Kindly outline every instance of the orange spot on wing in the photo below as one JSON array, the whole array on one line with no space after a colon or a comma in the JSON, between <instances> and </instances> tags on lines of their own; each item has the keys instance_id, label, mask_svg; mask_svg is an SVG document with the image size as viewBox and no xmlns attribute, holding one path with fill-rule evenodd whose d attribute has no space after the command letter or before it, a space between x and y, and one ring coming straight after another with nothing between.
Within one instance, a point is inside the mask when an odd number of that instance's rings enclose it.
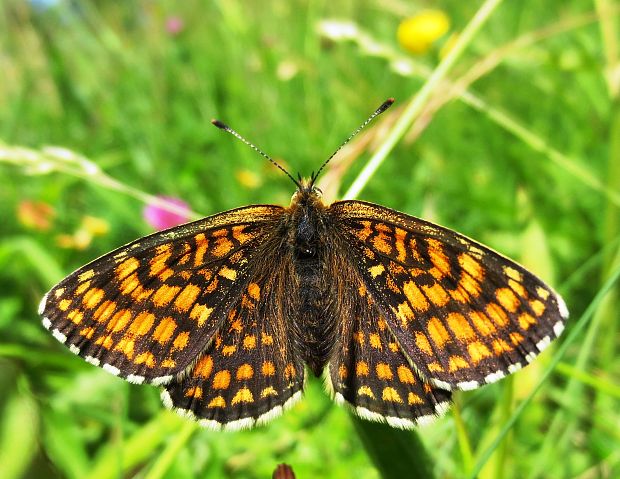
<instances>
[{"instance_id":1,"label":"orange spot on wing","mask_svg":"<svg viewBox=\"0 0 620 479\"><path fill-rule=\"evenodd\" d=\"M234 405L242 402L247 403L251 403L255 400L253 400L253 396L251 392L248 388L244 387L239 389L232 399L231 404Z\"/></svg>"},{"instance_id":2,"label":"orange spot on wing","mask_svg":"<svg viewBox=\"0 0 620 479\"><path fill-rule=\"evenodd\" d=\"M95 331L94 328L90 327L85 327L87 328L84 328L79 331L79 335L86 337L87 339L91 339L94 334Z\"/></svg>"},{"instance_id":3,"label":"orange spot on wing","mask_svg":"<svg viewBox=\"0 0 620 479\"><path fill-rule=\"evenodd\" d=\"M424 295L418 287L413 281L406 281L403 286L403 291L409 302L414 309L421 312L426 312L429 307L428 301Z\"/></svg>"},{"instance_id":4,"label":"orange spot on wing","mask_svg":"<svg viewBox=\"0 0 620 479\"><path fill-rule=\"evenodd\" d=\"M236 280L237 276L237 271L226 266L222 266L218 272L219 275L231 281L232 281Z\"/></svg>"},{"instance_id":5,"label":"orange spot on wing","mask_svg":"<svg viewBox=\"0 0 620 479\"><path fill-rule=\"evenodd\" d=\"M149 352L144 352L139 354L135 357L134 362L136 364L145 364L147 367L152 368L155 366L156 362L153 354Z\"/></svg>"},{"instance_id":6,"label":"orange spot on wing","mask_svg":"<svg viewBox=\"0 0 620 479\"><path fill-rule=\"evenodd\" d=\"M412 392L408 392L408 405L412 405L423 404L424 400L418 395Z\"/></svg>"},{"instance_id":7,"label":"orange spot on wing","mask_svg":"<svg viewBox=\"0 0 620 479\"><path fill-rule=\"evenodd\" d=\"M194 377L208 378L213 370L213 360L210 355L206 355L201 358L196 365L193 370L192 375Z\"/></svg>"},{"instance_id":8,"label":"orange spot on wing","mask_svg":"<svg viewBox=\"0 0 620 479\"><path fill-rule=\"evenodd\" d=\"M496 328L492 321L483 313L478 311L472 311L468 314L474 326L482 335L487 336L494 334L496 332Z\"/></svg>"},{"instance_id":9,"label":"orange spot on wing","mask_svg":"<svg viewBox=\"0 0 620 479\"><path fill-rule=\"evenodd\" d=\"M167 358L161 362L161 367L164 368L172 368L176 367L176 361L170 358Z\"/></svg>"},{"instance_id":10,"label":"orange spot on wing","mask_svg":"<svg viewBox=\"0 0 620 479\"><path fill-rule=\"evenodd\" d=\"M105 296L105 291L101 289L97 288L92 288L85 293L82 299L82 303L86 309L91 309L95 308L102 300Z\"/></svg>"},{"instance_id":11,"label":"orange spot on wing","mask_svg":"<svg viewBox=\"0 0 620 479\"><path fill-rule=\"evenodd\" d=\"M263 345L273 345L273 338L271 335L264 333L262 333L261 336L261 341Z\"/></svg>"},{"instance_id":12,"label":"orange spot on wing","mask_svg":"<svg viewBox=\"0 0 620 479\"><path fill-rule=\"evenodd\" d=\"M72 310L67 314L67 318L72 321L76 325L81 323L83 319L84 316L82 312L76 309Z\"/></svg>"},{"instance_id":13,"label":"orange spot on wing","mask_svg":"<svg viewBox=\"0 0 620 479\"><path fill-rule=\"evenodd\" d=\"M397 255L397 261L403 262L407 259L407 254L405 244L405 240L407 235L406 231L400 228L396 227L394 231L394 236L396 249L398 254Z\"/></svg>"},{"instance_id":14,"label":"orange spot on wing","mask_svg":"<svg viewBox=\"0 0 620 479\"><path fill-rule=\"evenodd\" d=\"M284 375L287 380L289 380L295 377L296 377L296 371L293 365L294 364L289 363L285 368L284 371Z\"/></svg>"},{"instance_id":15,"label":"orange spot on wing","mask_svg":"<svg viewBox=\"0 0 620 479\"><path fill-rule=\"evenodd\" d=\"M467 320L462 314L458 313L450 313L447 317L447 322L449 327L458 339L466 341L476 337L476 335L474 331Z\"/></svg>"},{"instance_id":16,"label":"orange spot on wing","mask_svg":"<svg viewBox=\"0 0 620 479\"><path fill-rule=\"evenodd\" d=\"M357 394L360 396L366 396L375 399L375 397L370 387L368 386L362 386L358 389Z\"/></svg>"},{"instance_id":17,"label":"orange spot on wing","mask_svg":"<svg viewBox=\"0 0 620 479\"><path fill-rule=\"evenodd\" d=\"M441 322L437 317L433 317L428 321L427 326L428 334L431 340L436 344L438 348L442 349L445 343L451 340L450 335Z\"/></svg>"},{"instance_id":18,"label":"orange spot on wing","mask_svg":"<svg viewBox=\"0 0 620 479\"><path fill-rule=\"evenodd\" d=\"M128 328L129 332L137 336L141 336L147 334L153 326L155 320L155 316L153 314L143 311L136 316L131 323Z\"/></svg>"},{"instance_id":19,"label":"orange spot on wing","mask_svg":"<svg viewBox=\"0 0 620 479\"><path fill-rule=\"evenodd\" d=\"M381 350L382 348L381 340L379 335L375 333L371 333L370 335L369 333L369 343L373 348Z\"/></svg>"},{"instance_id":20,"label":"orange spot on wing","mask_svg":"<svg viewBox=\"0 0 620 479\"><path fill-rule=\"evenodd\" d=\"M265 376L273 376L275 373L275 368L274 364L270 361L264 361L261 368L261 373Z\"/></svg>"},{"instance_id":21,"label":"orange spot on wing","mask_svg":"<svg viewBox=\"0 0 620 479\"><path fill-rule=\"evenodd\" d=\"M445 275L449 275L451 270L450 263L448 258L444 252L443 245L440 241L432 238L426 240L428 247L428 251L429 257L437 271L434 273L439 275L439 279Z\"/></svg>"},{"instance_id":22,"label":"orange spot on wing","mask_svg":"<svg viewBox=\"0 0 620 479\"><path fill-rule=\"evenodd\" d=\"M385 267L381 264L377 264L368 268L368 272L369 272L373 279L375 279L385 271Z\"/></svg>"},{"instance_id":23,"label":"orange spot on wing","mask_svg":"<svg viewBox=\"0 0 620 479\"><path fill-rule=\"evenodd\" d=\"M504 266L503 270L505 275L514 280L521 282L523 278L521 273L519 271L512 267L508 266Z\"/></svg>"},{"instance_id":24,"label":"orange spot on wing","mask_svg":"<svg viewBox=\"0 0 620 479\"><path fill-rule=\"evenodd\" d=\"M365 335L363 331L357 331L353 333L353 340L359 344L361 346L363 346L365 343Z\"/></svg>"},{"instance_id":25,"label":"orange spot on wing","mask_svg":"<svg viewBox=\"0 0 620 479\"><path fill-rule=\"evenodd\" d=\"M219 395L215 397L208 403L207 407L210 408L225 408L226 406L226 402L224 398L220 395Z\"/></svg>"},{"instance_id":26,"label":"orange spot on wing","mask_svg":"<svg viewBox=\"0 0 620 479\"><path fill-rule=\"evenodd\" d=\"M404 302L399 304L396 313L397 316L401 321L406 328L409 322L409 321L414 319L415 315L410 307L408 302Z\"/></svg>"},{"instance_id":27,"label":"orange spot on wing","mask_svg":"<svg viewBox=\"0 0 620 479\"><path fill-rule=\"evenodd\" d=\"M253 350L256 346L256 336L252 335L246 335L244 338L243 343L243 347L248 350Z\"/></svg>"},{"instance_id":28,"label":"orange spot on wing","mask_svg":"<svg viewBox=\"0 0 620 479\"><path fill-rule=\"evenodd\" d=\"M482 343L478 341L475 341L468 344L467 347L468 353L471 359L474 364L478 364L482 359L492 356L492 354L486 346Z\"/></svg>"},{"instance_id":29,"label":"orange spot on wing","mask_svg":"<svg viewBox=\"0 0 620 479\"><path fill-rule=\"evenodd\" d=\"M373 238L372 242L375 249L380 252L389 255L392 251L392 247L389 242L389 237L381 230L378 235ZM378 229L377 226L381 226L377 224L376 229Z\"/></svg>"},{"instance_id":30,"label":"orange spot on wing","mask_svg":"<svg viewBox=\"0 0 620 479\"><path fill-rule=\"evenodd\" d=\"M538 322L537 321L534 317L527 313L522 313L518 318L519 325L522 329L527 330L530 326L534 325Z\"/></svg>"},{"instance_id":31,"label":"orange spot on wing","mask_svg":"<svg viewBox=\"0 0 620 479\"><path fill-rule=\"evenodd\" d=\"M393 374L389 365L385 363L378 363L376 366L376 373L378 378L382 380L390 380L393 378Z\"/></svg>"},{"instance_id":32,"label":"orange spot on wing","mask_svg":"<svg viewBox=\"0 0 620 479\"><path fill-rule=\"evenodd\" d=\"M496 290L495 295L500 305L504 307L507 311L511 312L515 312L518 308L520 304L520 300L511 289L507 288L500 288Z\"/></svg>"},{"instance_id":33,"label":"orange spot on wing","mask_svg":"<svg viewBox=\"0 0 620 479\"><path fill-rule=\"evenodd\" d=\"M257 301L260 299L261 288L260 287L257 283L250 283L247 288L248 293L253 300Z\"/></svg>"},{"instance_id":34,"label":"orange spot on wing","mask_svg":"<svg viewBox=\"0 0 620 479\"><path fill-rule=\"evenodd\" d=\"M222 257L226 255L232 251L234 246L230 240L226 238L219 238L215 241L215 245L212 251L212 254L217 257Z\"/></svg>"},{"instance_id":35,"label":"orange spot on wing","mask_svg":"<svg viewBox=\"0 0 620 479\"><path fill-rule=\"evenodd\" d=\"M230 372L227 370L221 370L216 373L213 379L213 383L212 387L215 389L227 389L229 386L231 378Z\"/></svg>"},{"instance_id":36,"label":"orange spot on wing","mask_svg":"<svg viewBox=\"0 0 620 479\"><path fill-rule=\"evenodd\" d=\"M268 386L261 391L260 397L263 398L270 396L277 396L278 394L276 390L271 386Z\"/></svg>"},{"instance_id":37,"label":"orange spot on wing","mask_svg":"<svg viewBox=\"0 0 620 479\"><path fill-rule=\"evenodd\" d=\"M215 277L207 286L205 289L205 292L210 294L218 288L219 282L217 277Z\"/></svg>"},{"instance_id":38,"label":"orange spot on wing","mask_svg":"<svg viewBox=\"0 0 620 479\"><path fill-rule=\"evenodd\" d=\"M463 296L465 298L469 301L469 297L473 297L475 298L479 296L481 291L481 286L476 280L471 277L467 275L463 275L460 279L458 283L458 288L460 289Z\"/></svg>"},{"instance_id":39,"label":"orange spot on wing","mask_svg":"<svg viewBox=\"0 0 620 479\"><path fill-rule=\"evenodd\" d=\"M470 367L468 362L462 357L457 355L452 355L454 356L450 356L448 366L449 372L454 372L460 369L465 369Z\"/></svg>"},{"instance_id":40,"label":"orange spot on wing","mask_svg":"<svg viewBox=\"0 0 620 479\"><path fill-rule=\"evenodd\" d=\"M168 305L175 297L181 288L178 286L171 286L164 284L159 287L155 292L151 298L151 300L156 306L161 307Z\"/></svg>"},{"instance_id":41,"label":"orange spot on wing","mask_svg":"<svg viewBox=\"0 0 620 479\"><path fill-rule=\"evenodd\" d=\"M78 286L75 291L75 294L79 296L80 295L90 288L91 281L86 281Z\"/></svg>"},{"instance_id":42,"label":"orange spot on wing","mask_svg":"<svg viewBox=\"0 0 620 479\"><path fill-rule=\"evenodd\" d=\"M194 236L194 240L196 245L196 249L194 255L194 265L199 266L203 264L204 260L204 255L206 254L209 242L203 233L200 233Z\"/></svg>"},{"instance_id":43,"label":"orange spot on wing","mask_svg":"<svg viewBox=\"0 0 620 479\"><path fill-rule=\"evenodd\" d=\"M433 351L429 341L427 337L424 333L419 332L415 332L415 341L418 348L428 355L433 355Z\"/></svg>"},{"instance_id":44,"label":"orange spot on wing","mask_svg":"<svg viewBox=\"0 0 620 479\"><path fill-rule=\"evenodd\" d=\"M109 350L114 344L113 338L109 335L105 335L98 338L95 342L96 345L100 345L104 348ZM85 328L85 329L81 331L85 331L88 329L93 329L91 328Z\"/></svg>"},{"instance_id":45,"label":"orange spot on wing","mask_svg":"<svg viewBox=\"0 0 620 479\"><path fill-rule=\"evenodd\" d=\"M483 266L470 255L467 253L461 253L458 257L458 262L461 268L465 271L474 279L478 281L482 281L485 272Z\"/></svg>"},{"instance_id":46,"label":"orange spot on wing","mask_svg":"<svg viewBox=\"0 0 620 479\"><path fill-rule=\"evenodd\" d=\"M127 258L118 265L115 269L115 275L117 280L120 281L124 279L130 275L138 269L141 263L135 258Z\"/></svg>"},{"instance_id":47,"label":"orange spot on wing","mask_svg":"<svg viewBox=\"0 0 620 479\"><path fill-rule=\"evenodd\" d=\"M198 399L202 398L203 394L203 391L201 387L197 386L195 387L191 387L186 390L184 394L185 397L192 397Z\"/></svg>"},{"instance_id":48,"label":"orange spot on wing","mask_svg":"<svg viewBox=\"0 0 620 479\"><path fill-rule=\"evenodd\" d=\"M134 355L135 342L136 341L128 337L122 337L118 342L114 348L115 351L119 351L126 355L130 359L132 359Z\"/></svg>"},{"instance_id":49,"label":"orange spot on wing","mask_svg":"<svg viewBox=\"0 0 620 479\"><path fill-rule=\"evenodd\" d=\"M511 278L508 282L509 287L517 294L521 297L523 298L527 297L527 292L523 285L520 283L512 279Z\"/></svg>"},{"instance_id":50,"label":"orange spot on wing","mask_svg":"<svg viewBox=\"0 0 620 479\"><path fill-rule=\"evenodd\" d=\"M348 373L347 367L343 365L340 365L338 369L338 376L342 382L347 377Z\"/></svg>"},{"instance_id":51,"label":"orange spot on wing","mask_svg":"<svg viewBox=\"0 0 620 479\"><path fill-rule=\"evenodd\" d=\"M516 332L512 332L509 336L512 343L512 344L516 346L520 344L524 339L524 337L520 334Z\"/></svg>"},{"instance_id":52,"label":"orange spot on wing","mask_svg":"<svg viewBox=\"0 0 620 479\"><path fill-rule=\"evenodd\" d=\"M173 342L173 350L181 350L185 349L188 343L189 339L189 332L185 331L183 331L177 335Z\"/></svg>"},{"instance_id":53,"label":"orange spot on wing","mask_svg":"<svg viewBox=\"0 0 620 479\"><path fill-rule=\"evenodd\" d=\"M373 233L371 227L371 225L369 221L363 221L360 223L364 226L362 230L355 230L354 233L360 240L364 241Z\"/></svg>"},{"instance_id":54,"label":"orange spot on wing","mask_svg":"<svg viewBox=\"0 0 620 479\"><path fill-rule=\"evenodd\" d=\"M247 228L247 225L236 225L238 226L233 226L232 231L232 235L235 240L242 244L247 242L255 237L255 235L242 232Z\"/></svg>"},{"instance_id":55,"label":"orange spot on wing","mask_svg":"<svg viewBox=\"0 0 620 479\"><path fill-rule=\"evenodd\" d=\"M149 262L149 275L153 277L158 276L163 272L168 269L168 262L172 255L171 246L170 244L166 244L158 247L157 250L157 255L152 258Z\"/></svg>"},{"instance_id":56,"label":"orange spot on wing","mask_svg":"<svg viewBox=\"0 0 620 479\"><path fill-rule=\"evenodd\" d=\"M236 352L237 348L237 346L235 345L227 345L222 348L222 355L226 356L230 356L234 354Z\"/></svg>"},{"instance_id":57,"label":"orange spot on wing","mask_svg":"<svg viewBox=\"0 0 620 479\"><path fill-rule=\"evenodd\" d=\"M196 320L198 324L198 327L202 327L206 321L207 321L214 309L215 308L209 308L205 305L195 303L193 306L191 311L189 315L191 319Z\"/></svg>"},{"instance_id":58,"label":"orange spot on wing","mask_svg":"<svg viewBox=\"0 0 620 479\"><path fill-rule=\"evenodd\" d=\"M356 376L367 376L369 373L369 369L368 364L364 361L358 361L356 364Z\"/></svg>"},{"instance_id":59,"label":"orange spot on wing","mask_svg":"<svg viewBox=\"0 0 620 479\"><path fill-rule=\"evenodd\" d=\"M538 300L534 300L529 303L532 310L537 317L541 316L545 310L545 304Z\"/></svg>"},{"instance_id":60,"label":"orange spot on wing","mask_svg":"<svg viewBox=\"0 0 620 479\"><path fill-rule=\"evenodd\" d=\"M122 331L127 325L131 319L132 315L130 311L125 309L123 309L116 312L111 320L106 324L106 329L113 333Z\"/></svg>"},{"instance_id":61,"label":"orange spot on wing","mask_svg":"<svg viewBox=\"0 0 620 479\"><path fill-rule=\"evenodd\" d=\"M444 288L438 283L434 283L432 286L424 285L422 287L426 296L435 306L439 307L443 307L450 301L450 297Z\"/></svg>"},{"instance_id":62,"label":"orange spot on wing","mask_svg":"<svg viewBox=\"0 0 620 479\"><path fill-rule=\"evenodd\" d=\"M166 317L160 320L155 330L152 335L153 339L161 344L168 342L177 327L176 323L172 317Z\"/></svg>"},{"instance_id":63,"label":"orange spot on wing","mask_svg":"<svg viewBox=\"0 0 620 479\"><path fill-rule=\"evenodd\" d=\"M236 377L237 380L245 380L250 379L254 376L254 371L251 365L246 363L240 366L237 370Z\"/></svg>"},{"instance_id":64,"label":"orange spot on wing","mask_svg":"<svg viewBox=\"0 0 620 479\"><path fill-rule=\"evenodd\" d=\"M398 393L394 388L390 387L385 387L382 392L382 399L385 401L401 403L403 403L403 401Z\"/></svg>"},{"instance_id":65,"label":"orange spot on wing","mask_svg":"<svg viewBox=\"0 0 620 479\"><path fill-rule=\"evenodd\" d=\"M509 318L505 312L500 306L495 303L491 303L487 305L485 310L487 314L494 322L496 324L500 327L504 327L509 324Z\"/></svg>"},{"instance_id":66,"label":"orange spot on wing","mask_svg":"<svg viewBox=\"0 0 620 479\"><path fill-rule=\"evenodd\" d=\"M444 368L437 362L432 362L427 365L427 370L428 368L429 372L444 372Z\"/></svg>"},{"instance_id":67,"label":"orange spot on wing","mask_svg":"<svg viewBox=\"0 0 620 479\"><path fill-rule=\"evenodd\" d=\"M58 305L59 309L63 311L67 311L68 310L70 306L72 301L69 299L64 299L60 301L59 301Z\"/></svg>"},{"instance_id":68,"label":"orange spot on wing","mask_svg":"<svg viewBox=\"0 0 620 479\"><path fill-rule=\"evenodd\" d=\"M139 280L137 273L133 273L122 280L119 287L121 294L125 295L129 295L136 301L142 301L150 296L153 292L153 290L144 288Z\"/></svg>"},{"instance_id":69,"label":"orange spot on wing","mask_svg":"<svg viewBox=\"0 0 620 479\"><path fill-rule=\"evenodd\" d=\"M182 312L188 311L194 304L201 290L198 286L191 284L187 284L183 289L178 295L175 299L174 304L177 309Z\"/></svg>"},{"instance_id":70,"label":"orange spot on wing","mask_svg":"<svg viewBox=\"0 0 620 479\"><path fill-rule=\"evenodd\" d=\"M502 339L497 339L493 341L493 348L494 352L496 355L500 355L506 352L512 351L513 349L507 342Z\"/></svg>"},{"instance_id":71,"label":"orange spot on wing","mask_svg":"<svg viewBox=\"0 0 620 479\"><path fill-rule=\"evenodd\" d=\"M415 378L412 371L408 366L400 365L397 369L397 374L400 381L405 384L415 384Z\"/></svg>"},{"instance_id":72,"label":"orange spot on wing","mask_svg":"<svg viewBox=\"0 0 620 479\"><path fill-rule=\"evenodd\" d=\"M98 307L93 314L93 319L100 323L108 323L116 308L117 304L113 301L108 300L101 303Z\"/></svg>"}]
</instances>

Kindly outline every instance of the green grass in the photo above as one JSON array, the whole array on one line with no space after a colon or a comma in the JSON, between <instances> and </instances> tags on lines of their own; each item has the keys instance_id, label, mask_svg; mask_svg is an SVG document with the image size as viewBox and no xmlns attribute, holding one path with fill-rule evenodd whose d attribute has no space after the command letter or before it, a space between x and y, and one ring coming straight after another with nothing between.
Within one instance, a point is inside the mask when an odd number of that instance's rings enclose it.
<instances>
[{"instance_id":1,"label":"green grass","mask_svg":"<svg viewBox=\"0 0 620 479\"><path fill-rule=\"evenodd\" d=\"M269 477L279 462L291 463L298 477L402 477L403 471L449 478L619 477L620 473L619 345L620 197L620 76L619 8L611 0L432 2L452 20L451 33L462 33L456 47L440 61L437 48L422 56L411 56L396 43L398 21L414 11L410 2L158 1L61 3L56 9L33 11L25 1L5 0L0 10L0 283L0 477L120 478ZM35 310L41 296L60 278L95 257L151 231L142 218L143 205L159 193L184 199L197 214L206 215L251 203L287 204L293 191L291 181L249 149L209 124L214 116L226 122L295 173L310 174L384 99L394 96L397 104L360 134L327 168L320 185L330 199L348 196L375 202L454 228L522 262L558 289L572 311L567 332L528 368L499 383L457 395L454 409L431 425L407 433L355 420L328 400L319 380L309 379L305 399L282 417L254 431L216 434L163 410L156 387L130 385L81 361L56 342L41 325ZM58 236L75 232L87 215L105 220L110 227L81 250L59 247ZM46 231L24 225L17 213L24 201L45 202L56 212ZM326 38L320 27L327 18L356 23L358 32L346 39ZM184 20L184 29L176 36L165 31L166 19L174 15Z\"/></svg>"}]
</instances>

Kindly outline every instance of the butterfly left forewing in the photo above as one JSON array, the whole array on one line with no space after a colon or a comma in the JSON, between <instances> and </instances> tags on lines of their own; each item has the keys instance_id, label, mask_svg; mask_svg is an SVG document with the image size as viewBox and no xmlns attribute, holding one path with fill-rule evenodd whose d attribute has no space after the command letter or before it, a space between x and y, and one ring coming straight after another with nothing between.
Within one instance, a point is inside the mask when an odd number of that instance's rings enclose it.
<instances>
[{"instance_id":1,"label":"butterfly left forewing","mask_svg":"<svg viewBox=\"0 0 620 479\"><path fill-rule=\"evenodd\" d=\"M369 203L354 201L334 203L330 209L350 247L350 261L355 264L370 293L384 312L387 324L405 353L423 376L443 388L471 389L496 380L526 365L562 331L568 314L562 299L542 281L519 265L491 250L455 232L410 216Z\"/></svg>"},{"instance_id":2,"label":"butterfly left forewing","mask_svg":"<svg viewBox=\"0 0 620 479\"><path fill-rule=\"evenodd\" d=\"M39 306L44 326L73 352L114 374L138 383L166 384L196 360L214 335L232 302L242 295L248 281L248 264L260 246L272 236L283 208L272 206L254 206L230 211L145 237L105 255L71 274L48 292Z\"/></svg>"}]
</instances>

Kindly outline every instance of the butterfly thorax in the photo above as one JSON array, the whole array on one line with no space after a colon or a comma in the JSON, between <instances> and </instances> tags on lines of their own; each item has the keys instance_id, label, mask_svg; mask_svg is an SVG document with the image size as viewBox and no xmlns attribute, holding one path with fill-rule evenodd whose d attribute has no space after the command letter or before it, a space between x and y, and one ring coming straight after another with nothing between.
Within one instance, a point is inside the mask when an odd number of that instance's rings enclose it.
<instances>
[{"instance_id":1,"label":"butterfly thorax","mask_svg":"<svg viewBox=\"0 0 620 479\"><path fill-rule=\"evenodd\" d=\"M337 314L334 310L333 297L329 280L329 256L328 239L329 217L326 207L321 200L320 191L307 182L302 182L301 187L297 190L287 211L288 215L288 246L292 259L296 279L298 283L297 314L291 321L296 345L301 355L315 375L319 376L330 357L333 348Z\"/></svg>"}]
</instances>

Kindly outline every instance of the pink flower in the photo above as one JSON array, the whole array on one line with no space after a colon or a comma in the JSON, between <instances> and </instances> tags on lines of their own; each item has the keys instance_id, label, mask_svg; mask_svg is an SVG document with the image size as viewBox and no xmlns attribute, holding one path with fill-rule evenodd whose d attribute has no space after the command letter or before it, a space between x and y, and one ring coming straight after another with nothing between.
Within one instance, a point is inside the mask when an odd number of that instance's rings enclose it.
<instances>
[{"instance_id":1,"label":"pink flower","mask_svg":"<svg viewBox=\"0 0 620 479\"><path fill-rule=\"evenodd\" d=\"M166 31L171 35L174 36L178 35L184 28L185 26L184 22L182 18L177 16L171 16L166 19L165 26Z\"/></svg>"},{"instance_id":2,"label":"pink flower","mask_svg":"<svg viewBox=\"0 0 620 479\"><path fill-rule=\"evenodd\" d=\"M159 199L167 203L175 209L174 212L157 204L150 204L145 207L143 211L143 216L147 223L155 229L160 230L167 229L185 223L189 220L189 207L187 203L180 199L172 197L162 196L158 196Z\"/></svg>"}]
</instances>

